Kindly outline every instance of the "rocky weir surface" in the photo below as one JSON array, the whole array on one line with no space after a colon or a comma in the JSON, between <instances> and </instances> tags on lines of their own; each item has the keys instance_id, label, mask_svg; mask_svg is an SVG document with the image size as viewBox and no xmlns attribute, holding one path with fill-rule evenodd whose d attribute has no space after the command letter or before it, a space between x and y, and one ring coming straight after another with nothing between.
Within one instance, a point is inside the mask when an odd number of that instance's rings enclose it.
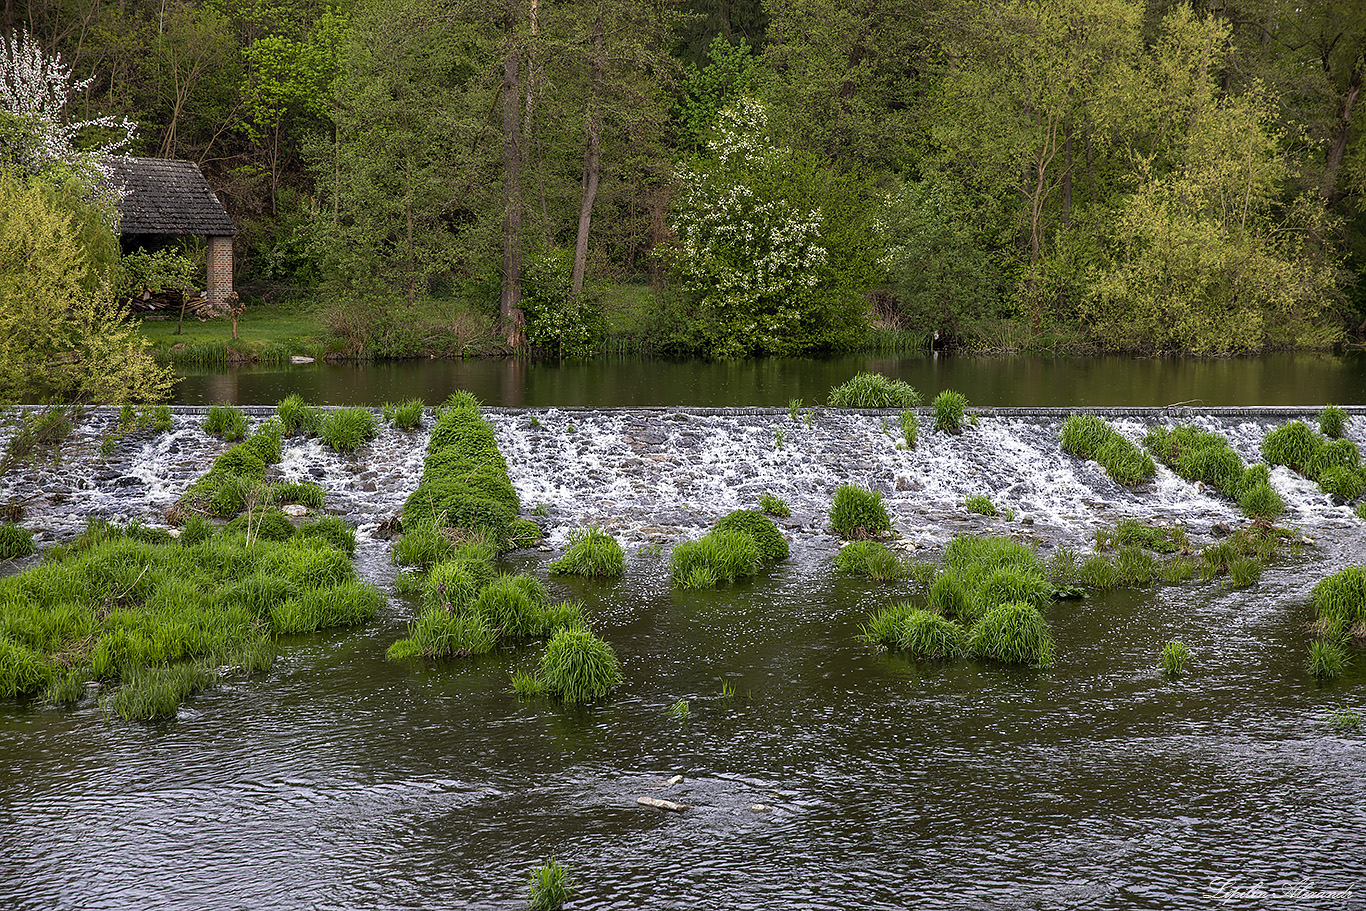
<instances>
[{"instance_id":1,"label":"rocky weir surface","mask_svg":"<svg viewBox=\"0 0 1366 911\"><path fill-rule=\"evenodd\" d=\"M1198 542L1244 522L1234 503L1159 466L1156 478L1131 490L1110 480L1098 465L1061 451L1058 431L1071 409L974 409L961 434L936 433L929 408L918 409L921 430L915 448L906 448L895 411L824 409L574 408L486 409L524 509L547 532L543 547L559 551L570 531L585 524L601 524L630 548L664 548L700 534L729 510L755 507L764 492L784 498L793 515L779 521L797 554L830 552L839 545L828 529L828 509L837 487L846 482L882 492L903 548L930 554L959 533L1017 534L1047 547L1060 543L1084 547L1096 532L1126 518L1166 524L1181 522ZM165 525L167 509L228 445L201 429L206 408L176 408L171 432L134 434L103 455L99 443L116 422L116 410L96 410L78 427L60 462L33 465L5 479L0 500L24 505L24 520L42 548L75 535L91 517ZM334 452L317 439L286 438L282 463L269 469L271 480L311 480L327 490L326 508L358 527L361 572L382 577L388 547L376 532L397 513L420 479L428 434L382 425L379 436L352 455ZM1291 419L1313 419L1315 408L1254 409L1093 409L1138 444L1150 426L1183 422L1221 433L1246 462L1260 461L1260 441L1269 430ZM1340 565L1365 549L1366 524L1307 479L1280 466L1270 477L1290 509L1283 522L1313 540L1329 565ZM966 511L964 500L975 493L988 495L1007 515L986 518ZM1366 409L1354 408L1348 436L1366 447ZM271 407L247 407L252 427L274 414Z\"/></svg>"}]
</instances>

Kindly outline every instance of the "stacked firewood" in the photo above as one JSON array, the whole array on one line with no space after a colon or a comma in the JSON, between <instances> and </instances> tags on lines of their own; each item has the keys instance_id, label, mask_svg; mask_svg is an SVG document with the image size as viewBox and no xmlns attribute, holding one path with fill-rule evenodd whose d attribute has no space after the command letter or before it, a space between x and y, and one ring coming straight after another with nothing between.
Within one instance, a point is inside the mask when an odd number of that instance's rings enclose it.
<instances>
[{"instance_id":1,"label":"stacked firewood","mask_svg":"<svg viewBox=\"0 0 1366 911\"><path fill-rule=\"evenodd\" d=\"M168 316L179 316L183 302L185 316L202 320L219 317L223 314L214 308L206 295L202 292L194 292L187 296L176 290L170 290L155 292L144 288L128 301L129 309L135 313L163 313Z\"/></svg>"}]
</instances>

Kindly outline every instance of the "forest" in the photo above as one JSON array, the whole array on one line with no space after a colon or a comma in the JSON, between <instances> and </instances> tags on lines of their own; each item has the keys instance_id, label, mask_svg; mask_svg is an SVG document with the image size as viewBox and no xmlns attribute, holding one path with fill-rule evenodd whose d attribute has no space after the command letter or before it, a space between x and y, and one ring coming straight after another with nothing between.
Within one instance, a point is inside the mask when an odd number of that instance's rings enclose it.
<instances>
[{"instance_id":1,"label":"forest","mask_svg":"<svg viewBox=\"0 0 1366 911\"><path fill-rule=\"evenodd\" d=\"M78 143L106 142L98 124L132 123L123 153L197 161L237 223L238 287L254 308L305 297L318 300L329 332L352 348L392 356L434 353L432 325L490 327L502 349L592 355L626 309L638 351L715 358L802 354L880 345L920 347L933 335L975 350L1227 354L1360 343L1366 323L1366 119L1360 114L1366 66L1366 4L1343 0L678 0L5 0L0 33L37 46L79 80L63 116L95 125ZM0 153L23 137L21 118L0 118ZM203 257L191 242L175 256Z\"/></svg>"}]
</instances>

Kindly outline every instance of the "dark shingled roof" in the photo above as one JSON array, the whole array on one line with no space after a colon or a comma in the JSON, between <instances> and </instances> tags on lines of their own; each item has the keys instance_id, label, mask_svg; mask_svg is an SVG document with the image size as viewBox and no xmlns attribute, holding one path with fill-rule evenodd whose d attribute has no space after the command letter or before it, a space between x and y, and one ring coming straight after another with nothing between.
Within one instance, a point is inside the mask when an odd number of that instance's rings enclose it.
<instances>
[{"instance_id":1,"label":"dark shingled roof","mask_svg":"<svg viewBox=\"0 0 1366 911\"><path fill-rule=\"evenodd\" d=\"M232 236L237 233L231 219L195 163L187 161L149 158L113 157L106 159L114 184L122 188L124 198L117 204L121 215L120 234Z\"/></svg>"}]
</instances>

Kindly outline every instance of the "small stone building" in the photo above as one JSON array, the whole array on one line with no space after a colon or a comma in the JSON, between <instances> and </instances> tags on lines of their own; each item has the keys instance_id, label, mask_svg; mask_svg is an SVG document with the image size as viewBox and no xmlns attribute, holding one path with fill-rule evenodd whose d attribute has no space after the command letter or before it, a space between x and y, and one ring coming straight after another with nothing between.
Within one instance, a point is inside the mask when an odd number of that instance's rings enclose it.
<instances>
[{"instance_id":1,"label":"small stone building","mask_svg":"<svg viewBox=\"0 0 1366 911\"><path fill-rule=\"evenodd\" d=\"M150 158L114 157L105 160L114 185L123 191L119 204L121 242L126 249L158 246L172 238L193 235L207 238L207 272L206 291L210 306L218 310L228 309L233 291L233 238L237 233L230 217L196 164L188 161Z\"/></svg>"}]
</instances>

